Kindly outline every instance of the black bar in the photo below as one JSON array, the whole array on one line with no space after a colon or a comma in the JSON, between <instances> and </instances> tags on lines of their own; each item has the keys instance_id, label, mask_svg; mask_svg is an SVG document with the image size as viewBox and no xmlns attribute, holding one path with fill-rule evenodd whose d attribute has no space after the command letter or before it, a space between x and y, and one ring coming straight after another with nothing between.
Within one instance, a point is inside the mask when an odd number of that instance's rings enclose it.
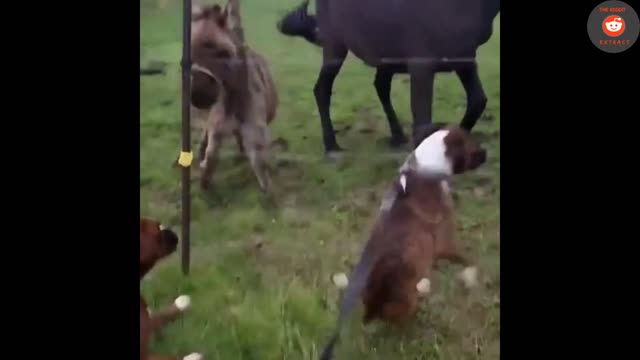
<instances>
[{"instance_id":1,"label":"black bar","mask_svg":"<svg viewBox=\"0 0 640 360\"><path fill-rule=\"evenodd\" d=\"M190 104L190 81L191 59L190 55L191 25L191 9L192 5L191 0L183 0L183 51L181 64L182 66L182 152L191 153ZM182 173L182 232L181 236L182 240L182 268L183 274L188 275L190 266L190 215L191 205L190 186L191 182L190 175L190 166L183 166Z\"/></svg>"}]
</instances>

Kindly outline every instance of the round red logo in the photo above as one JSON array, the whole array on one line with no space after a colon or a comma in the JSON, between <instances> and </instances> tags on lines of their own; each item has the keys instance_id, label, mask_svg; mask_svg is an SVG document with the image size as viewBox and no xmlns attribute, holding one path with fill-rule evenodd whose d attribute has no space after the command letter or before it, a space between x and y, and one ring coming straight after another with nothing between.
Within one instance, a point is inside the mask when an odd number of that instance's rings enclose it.
<instances>
[{"instance_id":1,"label":"round red logo","mask_svg":"<svg viewBox=\"0 0 640 360\"><path fill-rule=\"evenodd\" d=\"M625 27L625 22L620 16L616 15L610 15L605 18L602 24L602 28L605 34L611 37L615 37L619 36L624 33Z\"/></svg>"}]
</instances>

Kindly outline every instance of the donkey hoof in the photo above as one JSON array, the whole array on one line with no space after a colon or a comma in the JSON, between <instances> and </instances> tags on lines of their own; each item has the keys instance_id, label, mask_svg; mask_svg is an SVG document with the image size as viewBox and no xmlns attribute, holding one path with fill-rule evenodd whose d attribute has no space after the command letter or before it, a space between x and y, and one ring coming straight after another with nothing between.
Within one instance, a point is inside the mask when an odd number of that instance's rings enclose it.
<instances>
[{"instance_id":1,"label":"donkey hoof","mask_svg":"<svg viewBox=\"0 0 640 360\"><path fill-rule=\"evenodd\" d=\"M210 180L203 177L203 178L200 179L200 184L201 190L205 191L209 190L211 186L210 181Z\"/></svg>"}]
</instances>

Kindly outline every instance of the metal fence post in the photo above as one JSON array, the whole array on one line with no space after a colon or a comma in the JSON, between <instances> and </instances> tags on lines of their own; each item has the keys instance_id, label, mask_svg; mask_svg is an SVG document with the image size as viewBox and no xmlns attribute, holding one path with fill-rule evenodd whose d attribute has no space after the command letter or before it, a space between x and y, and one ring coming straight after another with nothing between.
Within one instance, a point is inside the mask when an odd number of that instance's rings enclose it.
<instances>
[{"instance_id":1,"label":"metal fence post","mask_svg":"<svg viewBox=\"0 0 640 360\"><path fill-rule=\"evenodd\" d=\"M181 204L182 214L181 237L182 249L181 254L182 266L182 270L185 275L189 275L190 263L190 235L191 201L190 187L191 183L190 170L193 154L191 148L190 103L191 97L191 58L190 54L191 34L191 14L192 4L191 0L183 0L183 48L181 65L182 69L182 150L178 161L182 168L182 189Z\"/></svg>"}]
</instances>

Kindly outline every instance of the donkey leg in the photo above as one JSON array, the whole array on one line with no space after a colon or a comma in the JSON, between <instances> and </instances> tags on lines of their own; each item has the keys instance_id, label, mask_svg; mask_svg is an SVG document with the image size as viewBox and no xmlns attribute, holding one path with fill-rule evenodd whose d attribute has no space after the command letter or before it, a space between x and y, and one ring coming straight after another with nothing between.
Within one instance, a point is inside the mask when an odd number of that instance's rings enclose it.
<instances>
[{"instance_id":1,"label":"donkey leg","mask_svg":"<svg viewBox=\"0 0 640 360\"><path fill-rule=\"evenodd\" d=\"M207 130L205 127L202 132L200 144L198 150L198 160L200 161L204 160L205 156L206 146L207 148L208 140Z\"/></svg>"},{"instance_id":2,"label":"donkey leg","mask_svg":"<svg viewBox=\"0 0 640 360\"><path fill-rule=\"evenodd\" d=\"M456 71L457 74L465 90L467 99L466 111L460 126L468 131L472 130L483 111L485 110L487 99L478 73L477 64L475 63L470 67Z\"/></svg>"},{"instance_id":3,"label":"donkey leg","mask_svg":"<svg viewBox=\"0 0 640 360\"><path fill-rule=\"evenodd\" d=\"M243 142L242 136L239 130L234 130L233 134L238 148L238 153L234 158L234 163L239 163L244 159L246 155L244 147Z\"/></svg>"},{"instance_id":4,"label":"donkey leg","mask_svg":"<svg viewBox=\"0 0 640 360\"><path fill-rule=\"evenodd\" d=\"M241 127L241 138L245 151L255 175L259 183L260 189L267 194L271 191L271 183L269 163L269 149L268 130L265 124L255 122L253 118L244 122Z\"/></svg>"},{"instance_id":5,"label":"donkey leg","mask_svg":"<svg viewBox=\"0 0 640 360\"><path fill-rule=\"evenodd\" d=\"M207 133L207 144L203 160L200 163L201 172L200 185L202 190L206 190L210 187L210 182L218 162L219 152L224 137L221 132L209 130Z\"/></svg>"},{"instance_id":6,"label":"donkey leg","mask_svg":"<svg viewBox=\"0 0 640 360\"><path fill-rule=\"evenodd\" d=\"M377 68L374 84L377 94L387 118L391 134L390 146L396 147L407 143L407 139L400 125L396 114L390 99L390 93L393 76L395 72L391 67L383 66Z\"/></svg>"},{"instance_id":7,"label":"donkey leg","mask_svg":"<svg viewBox=\"0 0 640 360\"><path fill-rule=\"evenodd\" d=\"M433 66L429 64L410 64L409 68L410 78L410 84L411 98L410 103L413 119L413 138L414 146L419 145L417 135L421 133L421 129L427 128L432 125L432 112L433 92L435 72Z\"/></svg>"},{"instance_id":8,"label":"donkey leg","mask_svg":"<svg viewBox=\"0 0 640 360\"><path fill-rule=\"evenodd\" d=\"M224 109L221 105L217 105L212 109L208 115L206 127L206 148L204 152L204 157L200 163L201 174L200 185L203 190L207 190L210 185L210 181L217 165L220 148L225 137L227 137L232 129L233 119L225 117Z\"/></svg>"},{"instance_id":9,"label":"donkey leg","mask_svg":"<svg viewBox=\"0 0 640 360\"><path fill-rule=\"evenodd\" d=\"M335 134L330 115L331 94L334 81L339 72L344 61L347 55L347 49L341 46L326 46L323 50L323 61L321 69L314 88L314 93L321 121L325 151L331 157L342 151L336 140Z\"/></svg>"}]
</instances>

